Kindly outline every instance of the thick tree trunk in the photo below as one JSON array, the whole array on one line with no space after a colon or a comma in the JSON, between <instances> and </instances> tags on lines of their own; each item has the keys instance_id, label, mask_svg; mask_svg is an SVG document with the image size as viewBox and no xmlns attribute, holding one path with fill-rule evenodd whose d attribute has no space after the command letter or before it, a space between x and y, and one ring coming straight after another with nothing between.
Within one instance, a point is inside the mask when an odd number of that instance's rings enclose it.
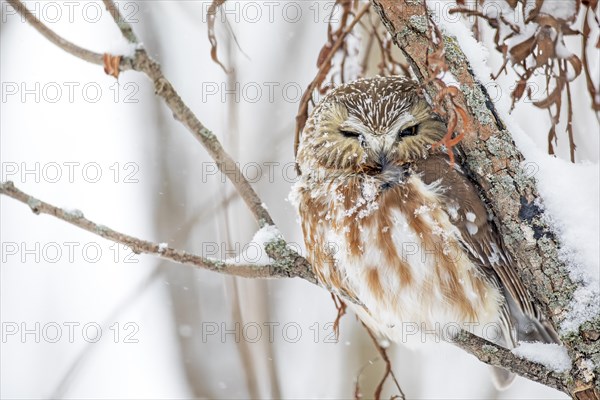
<instances>
[{"instance_id":1,"label":"thick tree trunk","mask_svg":"<svg viewBox=\"0 0 600 400\"><path fill-rule=\"evenodd\" d=\"M496 218L511 256L519 261L519 272L524 282L541 305L544 312L561 334L561 338L573 361L573 368L567 381L568 390L573 397L583 399L600 398L600 317L580 325L578 332L561 332L560 327L570 314L575 292L579 284L571 279L568 268L559 256L560 244L552 229L546 222L535 180L522 169L523 156L514 144L510 133L500 118L484 87L476 78L466 57L455 38L444 33L445 57L450 71L461 85L460 101L469 113L478 136L466 137L460 145L474 180L479 184ZM430 77L426 63L426 54L432 50L428 36L426 10L423 0L371 0L386 27L412 67L419 80L424 81ZM433 99L437 93L434 86L426 88Z\"/></svg>"}]
</instances>

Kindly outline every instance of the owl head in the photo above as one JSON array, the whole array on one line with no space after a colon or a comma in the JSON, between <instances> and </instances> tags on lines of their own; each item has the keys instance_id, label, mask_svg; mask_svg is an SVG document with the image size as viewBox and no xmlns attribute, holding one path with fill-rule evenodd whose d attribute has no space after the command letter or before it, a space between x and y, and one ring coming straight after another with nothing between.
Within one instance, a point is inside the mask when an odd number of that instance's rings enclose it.
<instances>
[{"instance_id":1,"label":"owl head","mask_svg":"<svg viewBox=\"0 0 600 400\"><path fill-rule=\"evenodd\" d=\"M306 124L298 151L297 160L302 174L322 173L353 174L367 174L376 176L390 169L401 167L419 159L427 157L432 150L432 145L440 141L446 132L446 126L433 111L417 88L417 84L409 79L400 77L375 77L355 81L335 88L314 109Z\"/></svg>"}]
</instances>

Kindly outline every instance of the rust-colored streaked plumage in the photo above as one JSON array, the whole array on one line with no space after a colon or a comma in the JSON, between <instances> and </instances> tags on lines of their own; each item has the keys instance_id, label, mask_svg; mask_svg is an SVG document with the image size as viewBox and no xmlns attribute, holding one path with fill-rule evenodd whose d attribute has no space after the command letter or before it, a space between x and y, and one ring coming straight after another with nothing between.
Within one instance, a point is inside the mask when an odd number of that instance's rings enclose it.
<instances>
[{"instance_id":1,"label":"rust-colored streaked plumage","mask_svg":"<svg viewBox=\"0 0 600 400\"><path fill-rule=\"evenodd\" d=\"M318 279L335 291L354 300L355 311L370 328L394 340L401 340L406 324L447 335L447 327L466 329L511 348L521 339L556 341L555 333L546 326L528 292L517 276L513 261L507 256L501 239L475 187L458 164L452 165L444 152L431 146L446 134L446 127L410 80L398 77L378 77L345 84L331 91L315 109L306 124L297 157L302 176L294 189L308 253Z\"/></svg>"}]
</instances>

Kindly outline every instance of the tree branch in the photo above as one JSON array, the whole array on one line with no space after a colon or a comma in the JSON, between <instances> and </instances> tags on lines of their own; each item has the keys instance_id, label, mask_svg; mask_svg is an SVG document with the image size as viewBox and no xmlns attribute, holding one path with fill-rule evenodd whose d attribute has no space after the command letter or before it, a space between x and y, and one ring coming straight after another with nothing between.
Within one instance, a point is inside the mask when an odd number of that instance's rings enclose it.
<instances>
[{"instance_id":1,"label":"tree branch","mask_svg":"<svg viewBox=\"0 0 600 400\"><path fill-rule=\"evenodd\" d=\"M355 26L370 7L370 2L360 8L356 13L352 21L342 31L337 39L332 45L328 52L327 56L323 59L318 67L317 73L314 79L310 82L303 95L300 101L299 109L296 116L296 126L294 140L294 154L295 156L300 142L302 131L308 118L308 112L309 106L314 90L321 85L331 67L331 61L337 53L340 48L345 42L346 37L351 33Z\"/></svg>"},{"instance_id":2,"label":"tree branch","mask_svg":"<svg viewBox=\"0 0 600 400\"><path fill-rule=\"evenodd\" d=\"M541 208L542 201L536 187L535 180L520 168L524 158L513 142L511 135L497 113L494 105L482 84L476 78L467 58L455 38L444 33L443 40L445 49L444 56L450 71L460 84L459 103L465 106L473 125L473 131L479 134L464 139L460 146L465 155L467 165L473 178L480 187L497 219L500 230L509 252L514 259L518 260L519 273L524 282L541 305L545 315L558 327L569 317L574 293L578 286L570 277L568 268L559 256L560 245ZM370 0L397 45L405 55L417 77L422 83L431 82L435 76L430 76L426 55L432 51L428 31L428 16L424 0ZM580 366L589 361L598 360L600 352L600 316L580 326L579 332L563 333L561 338L575 365L567 383L568 393L577 398L594 395L600 399L600 365L596 362L595 370ZM431 98L436 98L439 89L429 84L427 90Z\"/></svg>"},{"instance_id":3,"label":"tree branch","mask_svg":"<svg viewBox=\"0 0 600 400\"><path fill-rule=\"evenodd\" d=\"M567 380L568 382L568 373L558 373L547 369L544 365L520 358L515 355L509 350L486 340L464 330L462 330L457 337L452 339L452 343L487 364L502 368L533 381L558 390L563 392L568 393Z\"/></svg>"},{"instance_id":4,"label":"tree branch","mask_svg":"<svg viewBox=\"0 0 600 400\"><path fill-rule=\"evenodd\" d=\"M159 64L149 56L144 48L137 40L129 23L124 20L113 2L106 0L105 3L123 35L129 42L137 45L134 57L122 57L120 67L122 71L130 69L142 72L148 76L154 85L156 95L162 98L172 112L174 117L183 124L204 147L215 162L220 171L229 179L240 194L255 217L260 227L274 224L270 215L263 205L262 201L243 175L238 165L224 149L214 133L204 126L196 116L183 101L172 85L164 75ZM104 56L81 48L62 38L47 27L27 10L20 0L8 0L18 13L22 15L32 26L53 43L69 53L86 61L102 65Z\"/></svg>"},{"instance_id":5,"label":"tree branch","mask_svg":"<svg viewBox=\"0 0 600 400\"><path fill-rule=\"evenodd\" d=\"M202 124L180 97L172 85L163 74L160 65L149 56L144 48L139 44L130 24L125 21L113 1L104 0L105 4L123 35L131 43L135 43L137 47L134 57L121 57L120 70L124 71L130 69L142 72L151 79L155 87L155 94L163 99L172 112L174 118L180 121L204 147L215 162L220 171L228 177L255 217L260 227L275 224L260 198L243 175L237 164L223 148L216 136ZM283 239L266 244L266 249L269 256L276 261L270 267L271 273L264 276L275 277L300 277L312 283L318 283L309 262L289 247ZM104 65L104 55L84 49L64 39L51 30L29 12L22 2L18 0L8 0L18 13L22 16L39 32L51 42L70 54L89 62L100 65ZM3 183L3 194L8 195L7 188L12 183ZM202 260L196 259L198 267L203 265ZM61 214L68 217L63 220L71 223L67 214ZM59 213L53 215L58 217Z\"/></svg>"},{"instance_id":6,"label":"tree branch","mask_svg":"<svg viewBox=\"0 0 600 400\"><path fill-rule=\"evenodd\" d=\"M111 15L113 19L121 31L124 38L130 43L135 44L139 44L138 40L131 26L122 16L118 8L112 0L102 0L105 6Z\"/></svg>"},{"instance_id":7,"label":"tree branch","mask_svg":"<svg viewBox=\"0 0 600 400\"><path fill-rule=\"evenodd\" d=\"M50 29L33 14L32 14L20 0L7 0L10 5L33 27L48 40L66 52L85 61L99 65L103 65L103 54L97 53L83 48L63 38ZM122 71L132 69L131 63L132 59L131 58L123 57L120 67Z\"/></svg>"},{"instance_id":8,"label":"tree branch","mask_svg":"<svg viewBox=\"0 0 600 400\"><path fill-rule=\"evenodd\" d=\"M111 241L128 246L136 254L148 254L157 256L161 258L182 264L191 265L199 268L230 275L248 278L262 278L279 277L276 266L227 264L219 260L206 258L192 254L182 250L175 249L118 232L85 218L81 211L68 211L42 201L16 188L11 181L0 183L0 193L13 198L29 206L34 214L45 214L53 216L70 224Z\"/></svg>"},{"instance_id":9,"label":"tree branch","mask_svg":"<svg viewBox=\"0 0 600 400\"><path fill-rule=\"evenodd\" d=\"M133 252L153 255L168 260L224 274L248 278L285 278L298 277L306 280L314 284L318 284L309 262L294 251L288 248L284 240L277 240L266 244L267 250L281 255L279 259L268 265L248 265L228 264L219 260L209 259L180 250L162 246L159 244L139 239L116 231L87 219L78 211L67 211L40 200L16 188L11 181L0 184L0 193L13 198L29 206L34 214L45 214L53 216L70 224L109 240L128 246ZM473 355L485 363L507 369L519 375L559 390L565 390L564 376L551 371L542 365L518 358L509 351L471 333L463 331L452 343Z\"/></svg>"}]
</instances>

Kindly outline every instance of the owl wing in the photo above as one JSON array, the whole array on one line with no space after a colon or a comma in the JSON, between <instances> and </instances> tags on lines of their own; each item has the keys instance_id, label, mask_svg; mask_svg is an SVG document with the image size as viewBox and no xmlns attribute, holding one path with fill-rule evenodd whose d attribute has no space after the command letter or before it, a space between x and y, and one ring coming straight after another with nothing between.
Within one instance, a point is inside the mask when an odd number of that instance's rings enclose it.
<instances>
[{"instance_id":1,"label":"owl wing","mask_svg":"<svg viewBox=\"0 0 600 400\"><path fill-rule=\"evenodd\" d=\"M421 174L422 180L427 184L438 184L443 192L443 199L442 204L452 223L457 227L460 234L459 240L474 264L480 267L485 275L498 281L521 312L531 318L540 319L540 314L529 293L518 276L514 262L506 251L501 237L494 223L488 217L487 210L476 188L459 166L455 164L453 168L446 157L442 155L434 155L420 161L415 165L416 172Z\"/></svg>"}]
</instances>

